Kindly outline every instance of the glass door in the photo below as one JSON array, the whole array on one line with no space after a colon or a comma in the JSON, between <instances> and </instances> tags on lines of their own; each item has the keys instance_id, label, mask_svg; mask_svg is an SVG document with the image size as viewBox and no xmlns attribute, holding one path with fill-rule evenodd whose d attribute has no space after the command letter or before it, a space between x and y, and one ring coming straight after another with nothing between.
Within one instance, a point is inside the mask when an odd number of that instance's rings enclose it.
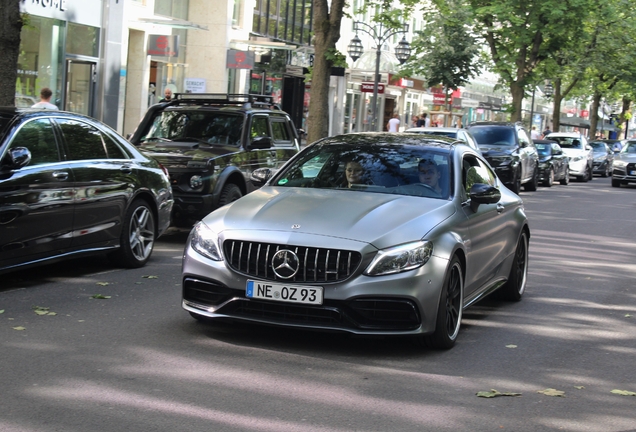
<instances>
[{"instance_id":1,"label":"glass door","mask_svg":"<svg viewBox=\"0 0 636 432\"><path fill-rule=\"evenodd\" d=\"M94 79L96 71L96 63L92 62L73 60L67 59L66 95L64 106L64 110L91 116L93 115Z\"/></svg>"}]
</instances>

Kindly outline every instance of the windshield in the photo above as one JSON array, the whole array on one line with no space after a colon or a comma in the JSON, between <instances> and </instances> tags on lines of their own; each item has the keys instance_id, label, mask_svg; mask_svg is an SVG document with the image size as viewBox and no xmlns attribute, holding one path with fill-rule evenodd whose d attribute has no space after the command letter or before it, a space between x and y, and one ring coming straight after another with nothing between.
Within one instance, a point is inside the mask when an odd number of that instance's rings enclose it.
<instances>
[{"instance_id":1,"label":"windshield","mask_svg":"<svg viewBox=\"0 0 636 432\"><path fill-rule=\"evenodd\" d=\"M624 145L621 151L621 153L636 153L636 141L627 141Z\"/></svg>"},{"instance_id":2,"label":"windshield","mask_svg":"<svg viewBox=\"0 0 636 432\"><path fill-rule=\"evenodd\" d=\"M354 191L448 199L450 188L449 150L445 148L399 145L369 145L362 146L340 145L315 145L311 147L275 176L270 184L275 186L326 189L338 189L344 192Z\"/></svg>"},{"instance_id":3,"label":"windshield","mask_svg":"<svg viewBox=\"0 0 636 432\"><path fill-rule=\"evenodd\" d=\"M444 131L434 131L426 130L428 131L424 132L425 134L437 136L443 136L452 138L456 138L457 137L457 133L456 132Z\"/></svg>"},{"instance_id":4,"label":"windshield","mask_svg":"<svg viewBox=\"0 0 636 432\"><path fill-rule=\"evenodd\" d=\"M141 142L154 141L169 141L194 140L211 144L239 145L244 121L243 115L214 111L163 111L155 117L148 133L141 137Z\"/></svg>"},{"instance_id":5,"label":"windshield","mask_svg":"<svg viewBox=\"0 0 636 432\"><path fill-rule=\"evenodd\" d=\"M540 144L535 142L535 146L539 155L546 156L550 156L551 154L551 145L549 144Z\"/></svg>"},{"instance_id":6,"label":"windshield","mask_svg":"<svg viewBox=\"0 0 636 432\"><path fill-rule=\"evenodd\" d=\"M478 126L470 128L470 131L479 145L489 145L512 146L516 146L515 134L515 130L511 127L485 126Z\"/></svg>"},{"instance_id":7,"label":"windshield","mask_svg":"<svg viewBox=\"0 0 636 432\"><path fill-rule=\"evenodd\" d=\"M593 148L593 151L596 152L605 152L607 151L606 146L607 145L603 142L594 141L589 143Z\"/></svg>"},{"instance_id":8,"label":"windshield","mask_svg":"<svg viewBox=\"0 0 636 432\"><path fill-rule=\"evenodd\" d=\"M564 137L550 136L549 139L558 142L561 147L565 149L583 149L583 147L580 139L571 137Z\"/></svg>"}]
</instances>

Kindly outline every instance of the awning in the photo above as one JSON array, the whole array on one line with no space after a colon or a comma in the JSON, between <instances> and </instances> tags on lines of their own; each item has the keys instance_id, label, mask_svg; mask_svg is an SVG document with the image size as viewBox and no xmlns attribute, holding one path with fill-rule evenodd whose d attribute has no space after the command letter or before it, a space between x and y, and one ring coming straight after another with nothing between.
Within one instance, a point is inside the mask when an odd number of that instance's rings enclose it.
<instances>
[{"instance_id":1,"label":"awning","mask_svg":"<svg viewBox=\"0 0 636 432\"><path fill-rule=\"evenodd\" d=\"M614 125L606 123L604 124L599 123L598 125L597 123L597 131L602 131L617 132L621 130Z\"/></svg>"},{"instance_id":2,"label":"awning","mask_svg":"<svg viewBox=\"0 0 636 432\"><path fill-rule=\"evenodd\" d=\"M589 120L584 119L580 117L574 116L571 117L563 116L560 119L560 125L567 126L582 128L588 129L590 128L590 124Z\"/></svg>"}]
</instances>

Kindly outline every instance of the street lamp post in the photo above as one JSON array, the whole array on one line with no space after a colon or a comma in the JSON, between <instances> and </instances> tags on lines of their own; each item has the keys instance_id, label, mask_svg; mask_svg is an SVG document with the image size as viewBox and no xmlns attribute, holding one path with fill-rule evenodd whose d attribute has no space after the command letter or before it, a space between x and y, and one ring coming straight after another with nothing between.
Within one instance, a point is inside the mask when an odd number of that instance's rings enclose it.
<instances>
[{"instance_id":1,"label":"street lamp post","mask_svg":"<svg viewBox=\"0 0 636 432\"><path fill-rule=\"evenodd\" d=\"M363 22L357 21L354 24L355 37L350 42L348 49L348 53L354 62L359 59L364 51L361 40L358 36L358 32L363 32L372 37L376 45L376 56L373 97L372 104L373 106L371 131L377 130L377 105L378 87L380 76L380 58L382 45L392 36L399 33L404 33L408 32L408 24L404 24L403 30L384 29L382 24L377 28ZM403 64L409 58L411 49L404 36L395 49L396 58Z\"/></svg>"}]
</instances>

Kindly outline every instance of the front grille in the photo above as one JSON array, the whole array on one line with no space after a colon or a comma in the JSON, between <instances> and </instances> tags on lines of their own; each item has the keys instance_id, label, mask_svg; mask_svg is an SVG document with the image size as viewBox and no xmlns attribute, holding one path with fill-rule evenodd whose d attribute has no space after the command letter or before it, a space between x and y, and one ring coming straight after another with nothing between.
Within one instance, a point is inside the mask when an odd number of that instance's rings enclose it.
<instances>
[{"instance_id":1,"label":"front grille","mask_svg":"<svg viewBox=\"0 0 636 432\"><path fill-rule=\"evenodd\" d=\"M202 304L209 306L217 306L230 299L234 296L234 291L223 285L217 283L189 278L185 278L183 282L183 298L185 300Z\"/></svg>"},{"instance_id":2,"label":"front grille","mask_svg":"<svg viewBox=\"0 0 636 432\"><path fill-rule=\"evenodd\" d=\"M265 280L306 283L318 283L343 281L350 277L357 269L361 261L361 254L353 251L264 243L251 242L232 240L226 240L223 245L225 257L231 268L240 273ZM299 268L296 274L291 278L282 278L276 275L272 266L272 257L280 250L288 250L294 252L298 258Z\"/></svg>"}]
</instances>

